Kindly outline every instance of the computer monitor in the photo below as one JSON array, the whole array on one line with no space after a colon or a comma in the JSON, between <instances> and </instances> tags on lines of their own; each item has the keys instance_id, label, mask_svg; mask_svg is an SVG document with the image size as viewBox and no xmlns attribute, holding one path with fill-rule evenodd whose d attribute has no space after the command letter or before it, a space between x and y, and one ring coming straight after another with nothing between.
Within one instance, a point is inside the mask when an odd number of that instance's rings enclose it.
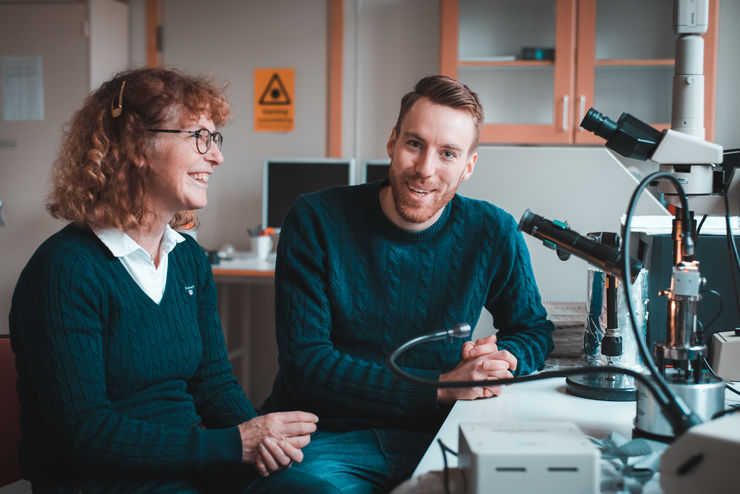
<instances>
[{"instance_id":1,"label":"computer monitor","mask_svg":"<svg viewBox=\"0 0 740 494\"><path fill-rule=\"evenodd\" d=\"M317 191L334 186L343 185L351 185L355 183L354 179L356 172L354 159L317 158L313 159L275 159L269 158L265 160L263 174L263 198L262 221L263 228L272 227L279 231L288 210L295 200L302 194Z\"/></svg>"},{"instance_id":2,"label":"computer monitor","mask_svg":"<svg viewBox=\"0 0 740 494\"><path fill-rule=\"evenodd\" d=\"M370 160L365 162L361 169L361 175L359 178L359 183L368 183L384 179L388 177L388 172L390 164L390 159L384 160Z\"/></svg>"}]
</instances>

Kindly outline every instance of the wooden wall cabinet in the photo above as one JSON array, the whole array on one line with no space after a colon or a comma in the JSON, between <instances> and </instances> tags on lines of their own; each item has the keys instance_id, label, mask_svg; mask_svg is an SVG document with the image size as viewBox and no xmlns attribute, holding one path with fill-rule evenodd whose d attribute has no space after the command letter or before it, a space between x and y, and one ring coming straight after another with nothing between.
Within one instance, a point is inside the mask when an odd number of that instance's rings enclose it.
<instances>
[{"instance_id":1,"label":"wooden wall cabinet","mask_svg":"<svg viewBox=\"0 0 740 494\"><path fill-rule=\"evenodd\" d=\"M670 120L675 41L672 24L673 0L516 0L441 0L440 72L460 80L479 93L486 115L480 143L544 144L602 144L604 140L583 130L578 126L589 107L593 107L615 121L624 111L660 129L668 128ZM705 126L707 139L713 140L715 110L714 98L719 0L710 0L709 29L704 36ZM524 59L525 48L554 48L554 59L534 59Z\"/></svg>"}]
</instances>

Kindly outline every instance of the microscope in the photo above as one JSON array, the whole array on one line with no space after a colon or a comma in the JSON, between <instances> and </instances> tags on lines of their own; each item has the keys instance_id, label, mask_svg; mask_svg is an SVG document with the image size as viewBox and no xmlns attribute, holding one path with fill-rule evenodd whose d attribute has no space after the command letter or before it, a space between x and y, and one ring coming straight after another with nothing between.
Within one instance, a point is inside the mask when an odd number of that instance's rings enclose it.
<instances>
[{"instance_id":1,"label":"microscope","mask_svg":"<svg viewBox=\"0 0 740 494\"><path fill-rule=\"evenodd\" d=\"M670 287L661 292L667 299L666 340L655 345L654 354L656 365L672 391L703 419L707 420L724 408L724 382L702 372L707 349L697 325L697 304L701 299L700 290L707 281L701 276L699 262L694 257L694 247L696 227L692 211L684 212L676 206L676 217L673 221L672 236L674 248ZM687 196L714 194L714 163L723 163L722 148L694 135L686 134L670 129L662 133L625 112L616 123L591 108L582 121L582 127L606 139L606 146L628 158L649 159L660 164L662 170L671 170L693 195L687 191ZM636 434L659 440L669 440L673 437L670 425L666 422L651 396L638 388L635 427ZM672 201L676 195L665 190L664 194Z\"/></svg>"},{"instance_id":2,"label":"microscope","mask_svg":"<svg viewBox=\"0 0 740 494\"><path fill-rule=\"evenodd\" d=\"M674 246L670 287L661 292L667 299L666 337L664 342L656 343L653 354L657 367L673 392L704 420L710 420L714 414L724 409L724 381L703 372L707 348L697 324L697 304L701 299L700 290L707 281L701 276L699 263L694 256L696 224L693 213L712 214L713 210L707 211L713 195L717 198L733 174L732 166L720 168L724 161L722 147L704 140L703 113L704 80L703 73L703 40L700 35L707 31L708 2L679 2L674 12L674 26L677 34L671 129L661 132L624 112L616 123L592 108L583 119L581 126L606 140L606 146L626 157L659 163L661 171L669 171L681 184L694 210L685 215L677 205L671 234ZM638 389L635 434L667 441L673 437L671 430L651 396ZM667 200L675 205L677 201L676 191L670 183L659 182L659 190Z\"/></svg>"},{"instance_id":3,"label":"microscope","mask_svg":"<svg viewBox=\"0 0 740 494\"><path fill-rule=\"evenodd\" d=\"M697 317L697 308L706 280L701 276L700 263L695 258L696 224L693 214L712 215L723 213L722 198L726 206L728 245L732 242L729 221L729 214L739 214L740 181L733 171L740 163L738 150L723 151L721 146L705 141L703 105L704 88L703 65L703 40L700 35L707 31L708 1L677 0L674 9L674 27L677 35L671 128L662 132L626 113L614 122L591 107L580 126L605 139L607 147L628 158L654 161L662 172L669 172L681 186L686 198L680 203L679 188L663 181L658 182L658 191L676 208L672 228L673 253L670 286L659 293L666 298L667 310L665 341L655 343L653 355L659 376L652 377L654 381L662 380L673 395L671 399L697 415L704 423L691 426L676 438L674 429L664 416L665 410L645 387L638 386L634 435L669 442L676 439L663 455L660 468L661 484L666 492L692 492L698 488L708 488L712 492L730 492L730 473L733 460L740 451L740 418L737 413L713 420L724 411L725 381L703 371L707 349ZM606 256L612 260L605 264L604 252L571 248L577 243L583 244L588 241L558 222L551 222L526 211L520 222L520 229L582 258L607 272L623 277L624 269L613 264L627 265L622 259L616 263L614 250ZM631 269L631 281L635 281L637 269ZM681 210L688 206L690 200L692 211ZM637 260L631 259L631 266L636 267Z\"/></svg>"}]
</instances>

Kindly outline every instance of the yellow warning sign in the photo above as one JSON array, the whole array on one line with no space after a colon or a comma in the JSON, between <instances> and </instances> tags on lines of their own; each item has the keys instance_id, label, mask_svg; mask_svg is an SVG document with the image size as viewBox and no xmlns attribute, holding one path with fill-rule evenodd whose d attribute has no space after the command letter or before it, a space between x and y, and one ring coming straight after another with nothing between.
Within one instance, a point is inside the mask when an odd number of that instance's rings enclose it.
<instances>
[{"instance_id":1,"label":"yellow warning sign","mask_svg":"<svg viewBox=\"0 0 740 494\"><path fill-rule=\"evenodd\" d=\"M255 69L254 85L255 131L276 132L294 131L294 69Z\"/></svg>"}]
</instances>

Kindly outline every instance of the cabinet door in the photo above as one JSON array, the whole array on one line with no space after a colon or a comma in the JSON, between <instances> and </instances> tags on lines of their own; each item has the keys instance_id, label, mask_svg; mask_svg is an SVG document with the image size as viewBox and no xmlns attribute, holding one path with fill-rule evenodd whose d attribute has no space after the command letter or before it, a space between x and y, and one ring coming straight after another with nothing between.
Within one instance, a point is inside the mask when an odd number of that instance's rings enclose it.
<instances>
[{"instance_id":1,"label":"cabinet door","mask_svg":"<svg viewBox=\"0 0 740 494\"><path fill-rule=\"evenodd\" d=\"M440 71L465 83L478 93L484 106L485 120L480 139L481 143L572 143L574 119L571 109L574 80L576 0L441 0L441 34Z\"/></svg>"},{"instance_id":2,"label":"cabinet door","mask_svg":"<svg viewBox=\"0 0 740 494\"><path fill-rule=\"evenodd\" d=\"M674 72L675 42L676 36L673 30L673 0L621 0L617 2L606 0L578 0L578 21L576 94L574 110L576 117L575 143L603 143L603 139L583 130L579 125L585 113L591 106L616 122L623 111L661 130L670 127L672 100L672 83ZM717 0L710 0L709 29L704 36L705 112L705 126L707 138L713 138L714 112L714 82L716 51Z\"/></svg>"}]
</instances>

